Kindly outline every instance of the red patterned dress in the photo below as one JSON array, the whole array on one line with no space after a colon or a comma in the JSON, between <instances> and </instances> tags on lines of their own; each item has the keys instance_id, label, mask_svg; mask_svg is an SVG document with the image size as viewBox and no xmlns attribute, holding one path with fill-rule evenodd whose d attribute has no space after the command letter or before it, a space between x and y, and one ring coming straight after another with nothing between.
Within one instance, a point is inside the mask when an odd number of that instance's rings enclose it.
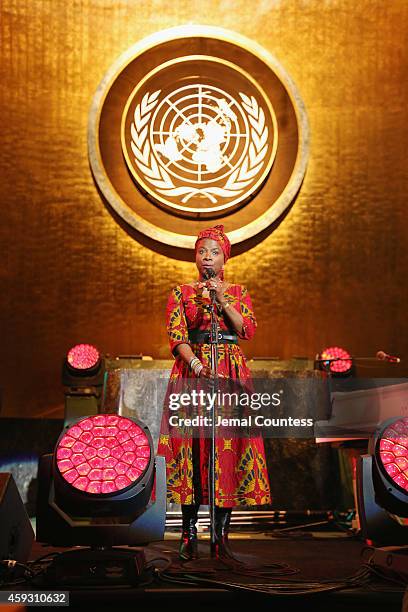
<instances>
[{"instance_id":1,"label":"red patterned dress","mask_svg":"<svg viewBox=\"0 0 408 612\"><path fill-rule=\"evenodd\" d=\"M269 483L263 441L261 437L216 437L216 502L220 507L251 506L267 504L271 503ZM169 502L179 504L208 503L208 475L210 439L204 437L174 436L169 427L170 411L166 400L162 418L158 454L166 457L167 471L167 494ZM188 331L193 329L210 330L211 306L209 297L198 294L193 285L185 284L174 288L170 294L167 306L167 328L172 352L179 343L188 343L197 357L206 365L210 365L211 348L209 344L192 344L189 340ZM218 359L218 372L221 376L250 382L251 374L239 344L219 344ZM243 329L239 336L242 340L250 340L255 333L256 323L249 294L245 287L233 283L227 288L225 295L230 304L243 315ZM169 389L173 389L181 379L194 377L184 360L176 356L170 376ZM222 314L218 314L219 327L223 330L230 329ZM199 497L196 489L200 490Z\"/></svg>"}]
</instances>

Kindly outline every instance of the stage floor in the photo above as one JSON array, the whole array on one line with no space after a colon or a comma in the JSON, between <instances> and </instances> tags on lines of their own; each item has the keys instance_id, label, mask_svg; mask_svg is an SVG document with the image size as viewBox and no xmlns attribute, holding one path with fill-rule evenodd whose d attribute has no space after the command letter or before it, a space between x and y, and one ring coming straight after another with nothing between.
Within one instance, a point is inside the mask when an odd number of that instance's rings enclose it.
<instances>
[{"instance_id":1,"label":"stage floor","mask_svg":"<svg viewBox=\"0 0 408 612\"><path fill-rule=\"evenodd\" d=\"M183 574L196 574L199 570L201 578L251 587L257 584L259 588L289 581L308 581L331 580L340 581L355 574L361 569L369 554L367 547L362 541L338 531L308 532L295 531L277 536L272 533L232 533L230 543L236 557L243 564L236 567L214 566L209 559L209 540L207 534L199 534L199 560L181 565L177 555L179 535L168 531L163 542L151 544L145 548L146 559L162 570L171 560L171 566L166 570L172 580L184 580ZM208 610L208 606L214 605L237 609L245 609L256 605L256 610L308 610L312 611L364 610L388 612L401 611L404 588L391 582L375 579L362 586L324 593L283 596L233 590L209 584L196 585L179 582L164 582L156 578L152 583L141 587L114 588L109 586L93 587L63 587L70 592L70 607L92 603L100 609L104 608L133 609L135 605L155 604L168 607L180 606L191 607L195 611ZM58 550L35 543L32 550L31 559L35 559ZM279 576L281 569L286 575Z\"/></svg>"}]
</instances>

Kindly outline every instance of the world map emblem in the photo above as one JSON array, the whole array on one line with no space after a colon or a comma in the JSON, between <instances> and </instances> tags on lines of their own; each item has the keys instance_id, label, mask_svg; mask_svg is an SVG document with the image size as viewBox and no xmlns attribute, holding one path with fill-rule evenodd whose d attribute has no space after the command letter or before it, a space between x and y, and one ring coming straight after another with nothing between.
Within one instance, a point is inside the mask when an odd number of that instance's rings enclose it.
<instances>
[{"instance_id":1,"label":"world map emblem","mask_svg":"<svg viewBox=\"0 0 408 612\"><path fill-rule=\"evenodd\" d=\"M209 57L195 57L178 58L179 80L175 83L172 78L168 87L155 90L154 84L166 82L166 65L156 69L132 93L124 111L122 123L122 146L127 165L135 181L156 203L180 214L193 216L199 214L210 216L232 210L246 201L262 184L271 168L276 151L278 134L274 112L264 93L245 72L228 62L221 62ZM202 75L200 81L195 77L198 72Z\"/></svg>"},{"instance_id":2,"label":"world map emblem","mask_svg":"<svg viewBox=\"0 0 408 612\"><path fill-rule=\"evenodd\" d=\"M160 243L178 249L177 257L189 259L198 232L213 223L223 224L233 246L250 239L260 240L280 223L294 202L303 182L309 153L309 126L304 104L292 79L277 59L265 48L235 32L211 26L187 25L157 32L137 42L116 59L103 77L93 98L88 121L88 151L90 165L98 194L108 206L117 222L137 240L156 250L161 250Z\"/></svg>"}]
</instances>

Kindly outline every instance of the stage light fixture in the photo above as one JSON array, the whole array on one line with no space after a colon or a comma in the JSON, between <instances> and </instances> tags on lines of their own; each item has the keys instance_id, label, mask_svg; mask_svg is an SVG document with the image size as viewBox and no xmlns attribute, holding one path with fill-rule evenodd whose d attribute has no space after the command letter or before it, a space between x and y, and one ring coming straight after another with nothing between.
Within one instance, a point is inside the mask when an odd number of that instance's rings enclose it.
<instances>
[{"instance_id":1,"label":"stage light fixture","mask_svg":"<svg viewBox=\"0 0 408 612\"><path fill-rule=\"evenodd\" d=\"M317 356L316 361L317 368L328 372L335 376L343 376L351 374L353 366L353 361L348 351L338 346L332 346L327 348L326 348Z\"/></svg>"},{"instance_id":2,"label":"stage light fixture","mask_svg":"<svg viewBox=\"0 0 408 612\"><path fill-rule=\"evenodd\" d=\"M120 583L138 580L144 567L144 555L142 550L117 549L112 546L143 546L151 542L163 540L164 535L166 508L166 468L164 457L154 457L152 437L147 427L135 419L114 414L101 414L88 416L65 428L59 438L53 454L41 457L38 474L39 486L37 508L37 540L56 546L90 546L94 548L67 552L53 564L50 574L53 583L70 584L109 582L109 568L117 562L122 569L115 574ZM98 567L98 579L92 572L92 564ZM155 500L151 500L155 480Z\"/></svg>"},{"instance_id":3,"label":"stage light fixture","mask_svg":"<svg viewBox=\"0 0 408 612\"><path fill-rule=\"evenodd\" d=\"M386 545L394 545L408 544L408 526L404 520L408 517L408 418L395 417L384 422L378 429L374 437L370 440L368 454L360 457L357 466L358 506L363 536L377 544Z\"/></svg>"},{"instance_id":4,"label":"stage light fixture","mask_svg":"<svg viewBox=\"0 0 408 612\"><path fill-rule=\"evenodd\" d=\"M65 387L76 389L82 389L88 387L101 387L103 384L104 364L104 360L96 347L90 344L77 344L69 350L63 362L62 377L62 382Z\"/></svg>"},{"instance_id":5,"label":"stage light fixture","mask_svg":"<svg viewBox=\"0 0 408 612\"><path fill-rule=\"evenodd\" d=\"M99 351L93 345L87 344L78 344L70 349L67 355L67 362L69 367L74 371L78 371L86 373L98 367L101 359Z\"/></svg>"},{"instance_id":6,"label":"stage light fixture","mask_svg":"<svg viewBox=\"0 0 408 612\"><path fill-rule=\"evenodd\" d=\"M69 350L63 362L62 371L62 383L65 388L65 414L64 425L69 425L77 419L86 415L98 414L101 410L101 399L106 370L105 361L96 347L90 344L81 343L74 346Z\"/></svg>"}]
</instances>

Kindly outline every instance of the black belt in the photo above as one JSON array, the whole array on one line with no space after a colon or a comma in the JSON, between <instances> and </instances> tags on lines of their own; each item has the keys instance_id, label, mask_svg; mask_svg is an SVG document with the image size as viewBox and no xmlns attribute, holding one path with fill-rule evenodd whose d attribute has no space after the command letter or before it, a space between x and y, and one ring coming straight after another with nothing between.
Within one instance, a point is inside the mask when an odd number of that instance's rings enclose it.
<instances>
[{"instance_id":1,"label":"black belt","mask_svg":"<svg viewBox=\"0 0 408 612\"><path fill-rule=\"evenodd\" d=\"M210 332L205 330L194 329L189 331L189 339L191 343L210 344ZM218 330L218 343L225 343L238 344L238 337L236 333L230 331Z\"/></svg>"}]
</instances>

